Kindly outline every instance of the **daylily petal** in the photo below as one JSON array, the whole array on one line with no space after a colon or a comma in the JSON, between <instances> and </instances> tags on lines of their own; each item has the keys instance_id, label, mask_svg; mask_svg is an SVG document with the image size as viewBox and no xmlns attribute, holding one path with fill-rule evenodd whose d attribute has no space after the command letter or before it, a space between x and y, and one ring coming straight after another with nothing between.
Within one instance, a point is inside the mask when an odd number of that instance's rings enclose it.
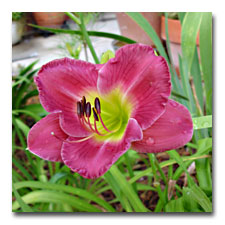
<instances>
[{"instance_id":1,"label":"daylily petal","mask_svg":"<svg viewBox=\"0 0 225 225\"><path fill-rule=\"evenodd\" d=\"M149 46L140 44L132 44L121 48L116 52L116 56L108 61L99 71L98 86L99 93L105 94L118 87L121 88L124 95L128 96L135 107L131 116L136 119L142 128L142 129L146 129L155 122L164 111L171 89L170 76L168 66L165 59L160 56L156 56L153 49Z\"/></svg>"},{"instance_id":2,"label":"daylily petal","mask_svg":"<svg viewBox=\"0 0 225 225\"><path fill-rule=\"evenodd\" d=\"M68 134L67 136L61 129L59 125L59 114L61 113L53 113L48 115L35 124L31 129L28 135L28 148L31 152L40 157L46 160L55 161L62 161L61 154L61 149L63 141L64 140L68 138ZM51 134L53 131L54 133L58 138L57 138Z\"/></svg>"},{"instance_id":3,"label":"daylily petal","mask_svg":"<svg viewBox=\"0 0 225 225\"><path fill-rule=\"evenodd\" d=\"M86 92L91 90L95 91L96 89L98 73L96 68L94 64L93 64L78 60L74 60L67 58L55 60L43 66L35 79L35 81L38 87L40 100L44 108L49 112L62 112L60 119L60 123L64 131L69 135L78 137L82 137L88 135L88 132L81 126L76 114L76 102L82 98L82 94Z\"/></svg>"},{"instance_id":4,"label":"daylily petal","mask_svg":"<svg viewBox=\"0 0 225 225\"><path fill-rule=\"evenodd\" d=\"M153 125L143 132L143 138L141 141L133 142L132 145L132 149L136 150L136 151L145 153L149 152L150 153L154 152L155 153L164 151L178 148L184 145L191 140L193 133L193 125L191 116L187 108L180 104L170 99L167 104L166 109L164 113Z\"/></svg>"},{"instance_id":5,"label":"daylily petal","mask_svg":"<svg viewBox=\"0 0 225 225\"><path fill-rule=\"evenodd\" d=\"M135 119L130 119L127 126L125 133L122 139L118 142L110 142L110 139L104 142L96 141L93 137L85 141L77 143L72 143L64 142L62 149L62 158L65 164L69 167L74 171L77 172L84 177L89 178L95 178L100 176L104 174L117 159L128 150L132 141L139 140L142 138L142 131L140 127ZM77 138L73 138L69 137L68 140L69 141L79 140Z\"/></svg>"}]
</instances>

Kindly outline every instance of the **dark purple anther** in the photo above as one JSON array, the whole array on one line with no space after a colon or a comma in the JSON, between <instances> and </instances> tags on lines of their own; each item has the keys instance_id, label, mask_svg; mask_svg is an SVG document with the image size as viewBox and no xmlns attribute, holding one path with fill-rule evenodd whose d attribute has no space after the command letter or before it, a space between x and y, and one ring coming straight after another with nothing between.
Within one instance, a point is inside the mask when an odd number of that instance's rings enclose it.
<instances>
[{"instance_id":1,"label":"dark purple anther","mask_svg":"<svg viewBox=\"0 0 225 225\"><path fill-rule=\"evenodd\" d=\"M96 97L95 100L95 109L96 109L98 114L102 113L101 112L100 101L98 97Z\"/></svg>"},{"instance_id":2,"label":"dark purple anther","mask_svg":"<svg viewBox=\"0 0 225 225\"><path fill-rule=\"evenodd\" d=\"M80 108L82 108L81 104L82 106L81 102L77 102L77 114L80 119L82 116L81 111L82 109Z\"/></svg>"},{"instance_id":3,"label":"dark purple anther","mask_svg":"<svg viewBox=\"0 0 225 225\"><path fill-rule=\"evenodd\" d=\"M96 110L93 106L92 110L93 110L94 119L97 121L99 121L98 115Z\"/></svg>"},{"instance_id":4,"label":"dark purple anther","mask_svg":"<svg viewBox=\"0 0 225 225\"><path fill-rule=\"evenodd\" d=\"M90 117L91 115L91 105L89 101L87 104L86 102L86 107L85 111L86 117Z\"/></svg>"},{"instance_id":5,"label":"dark purple anther","mask_svg":"<svg viewBox=\"0 0 225 225\"><path fill-rule=\"evenodd\" d=\"M85 96L83 96L81 102L83 105L84 111L86 111L86 100Z\"/></svg>"}]
</instances>

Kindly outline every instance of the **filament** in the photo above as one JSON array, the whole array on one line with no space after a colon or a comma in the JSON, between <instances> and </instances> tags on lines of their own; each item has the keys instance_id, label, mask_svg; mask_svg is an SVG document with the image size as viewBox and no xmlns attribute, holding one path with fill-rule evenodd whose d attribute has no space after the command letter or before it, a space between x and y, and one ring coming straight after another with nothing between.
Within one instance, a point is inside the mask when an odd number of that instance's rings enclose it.
<instances>
[{"instance_id":1,"label":"filament","mask_svg":"<svg viewBox=\"0 0 225 225\"><path fill-rule=\"evenodd\" d=\"M93 134L84 138L74 141L71 141L65 140L61 138L54 134L56 133L52 132L51 131L51 135L58 139L58 140L68 143L79 143L87 140L94 136Z\"/></svg>"}]
</instances>

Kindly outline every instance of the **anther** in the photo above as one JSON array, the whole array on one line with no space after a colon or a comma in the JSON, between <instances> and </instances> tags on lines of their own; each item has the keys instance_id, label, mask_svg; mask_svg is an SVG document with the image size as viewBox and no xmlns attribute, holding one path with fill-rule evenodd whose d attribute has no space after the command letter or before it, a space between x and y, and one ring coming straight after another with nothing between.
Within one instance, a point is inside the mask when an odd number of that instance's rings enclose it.
<instances>
[{"instance_id":1,"label":"anther","mask_svg":"<svg viewBox=\"0 0 225 225\"><path fill-rule=\"evenodd\" d=\"M84 113L86 109L86 100L85 96L83 96L81 101L82 105L83 103Z\"/></svg>"},{"instance_id":2,"label":"anther","mask_svg":"<svg viewBox=\"0 0 225 225\"><path fill-rule=\"evenodd\" d=\"M92 108L95 121L99 121L97 110L93 107Z\"/></svg>"},{"instance_id":3,"label":"anther","mask_svg":"<svg viewBox=\"0 0 225 225\"><path fill-rule=\"evenodd\" d=\"M85 111L86 117L90 117L91 115L91 105L89 101L86 105Z\"/></svg>"},{"instance_id":4,"label":"anther","mask_svg":"<svg viewBox=\"0 0 225 225\"><path fill-rule=\"evenodd\" d=\"M101 112L101 110L100 101L98 97L96 97L95 100L95 108L98 114L102 113Z\"/></svg>"},{"instance_id":5,"label":"anther","mask_svg":"<svg viewBox=\"0 0 225 225\"><path fill-rule=\"evenodd\" d=\"M84 115L84 111L83 104L81 102L77 102L77 113L79 118L82 118Z\"/></svg>"}]
</instances>

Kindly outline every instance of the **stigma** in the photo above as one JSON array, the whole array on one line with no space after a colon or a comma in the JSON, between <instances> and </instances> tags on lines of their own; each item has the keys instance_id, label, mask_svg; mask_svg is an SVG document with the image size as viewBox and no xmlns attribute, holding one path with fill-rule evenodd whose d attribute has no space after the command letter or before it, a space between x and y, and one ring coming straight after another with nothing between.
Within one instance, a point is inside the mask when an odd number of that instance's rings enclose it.
<instances>
[{"instance_id":1,"label":"stigma","mask_svg":"<svg viewBox=\"0 0 225 225\"><path fill-rule=\"evenodd\" d=\"M111 132L105 125L102 119L101 114L101 108L100 99L97 97L96 97L94 102L94 106L92 107L90 102L87 102L85 96L83 96L81 100L77 102L77 115L82 125L92 132L102 136L106 135L106 134ZM102 124L103 129L108 133L104 134L100 133L97 127L97 122ZM90 119L90 118L93 112L93 114L94 124L91 124Z\"/></svg>"}]
</instances>

